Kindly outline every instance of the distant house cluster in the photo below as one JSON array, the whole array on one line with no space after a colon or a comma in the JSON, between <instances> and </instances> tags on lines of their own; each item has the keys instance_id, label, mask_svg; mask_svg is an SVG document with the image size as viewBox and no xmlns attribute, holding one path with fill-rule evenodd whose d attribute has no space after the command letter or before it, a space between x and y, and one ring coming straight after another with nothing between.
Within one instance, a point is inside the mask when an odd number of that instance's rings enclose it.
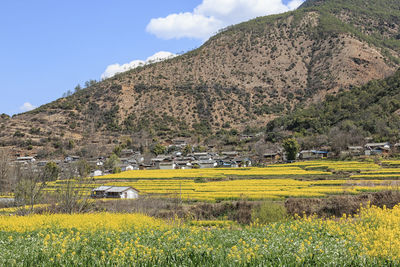
<instances>
[{"instance_id":1,"label":"distant house cluster","mask_svg":"<svg viewBox=\"0 0 400 267\"><path fill-rule=\"evenodd\" d=\"M360 156L364 155L365 156L386 155L387 155L393 152L394 153L400 153L400 143L397 143L393 145L388 142L383 142L381 143L368 143L363 146L349 146L347 150L340 153L343 155Z\"/></svg>"},{"instance_id":2,"label":"distant house cluster","mask_svg":"<svg viewBox=\"0 0 400 267\"><path fill-rule=\"evenodd\" d=\"M252 166L252 160L248 157L244 157L239 155L239 153L235 151L225 152L220 153L212 152L203 152L191 153L185 156L183 156L181 152L176 152L170 155L159 155L156 157L151 159L151 168L158 169L181 169L204 168L210 168L223 167L227 168L248 167Z\"/></svg>"},{"instance_id":3,"label":"distant house cluster","mask_svg":"<svg viewBox=\"0 0 400 267\"><path fill-rule=\"evenodd\" d=\"M184 140L173 140L167 148L170 153L156 156L142 155L139 151L135 151L131 149L124 149L120 151L118 167L121 171L127 171L149 169L159 169L163 170L172 169L215 168L227 168L250 167L255 165L259 166L281 162L286 162L286 155L283 149L278 147L274 150L267 150L263 153L253 154L246 154L236 151L231 151L215 152L211 146L210 151L200 152L194 152L196 149L187 150L189 144ZM355 157L364 156L387 155L394 153L400 153L400 143L392 144L388 142L376 143L369 142L364 145L354 146L349 146L338 154L331 152L329 147L323 147L316 149L306 150L302 150L297 154L297 159L302 160L309 160L350 156ZM101 176L109 174L114 171L105 167L108 157L102 156L94 159L85 159L88 163L92 171L89 176ZM64 159L50 160L60 166L61 169L67 169L69 165L80 161L82 158L75 155L68 155ZM38 161L32 156L16 157L15 164L33 164L39 167L45 166L49 161ZM246 139L250 139L254 137L250 135L240 137Z\"/></svg>"}]
</instances>

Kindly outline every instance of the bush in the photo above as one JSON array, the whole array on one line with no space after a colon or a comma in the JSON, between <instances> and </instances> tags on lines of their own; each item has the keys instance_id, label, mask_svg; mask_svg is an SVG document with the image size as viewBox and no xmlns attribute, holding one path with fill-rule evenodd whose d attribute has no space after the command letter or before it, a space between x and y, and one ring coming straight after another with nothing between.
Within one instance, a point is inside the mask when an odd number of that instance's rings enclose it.
<instances>
[{"instance_id":1,"label":"bush","mask_svg":"<svg viewBox=\"0 0 400 267\"><path fill-rule=\"evenodd\" d=\"M260 207L255 208L252 213L252 220L253 222L257 222L262 224L266 224L276 222L282 221L286 220L287 216L287 212L285 206L281 204L271 201L267 201L263 203L259 206Z\"/></svg>"},{"instance_id":2,"label":"bush","mask_svg":"<svg viewBox=\"0 0 400 267\"><path fill-rule=\"evenodd\" d=\"M117 173L121 173L122 171L120 167L117 166L112 169L112 173L116 174Z\"/></svg>"}]
</instances>

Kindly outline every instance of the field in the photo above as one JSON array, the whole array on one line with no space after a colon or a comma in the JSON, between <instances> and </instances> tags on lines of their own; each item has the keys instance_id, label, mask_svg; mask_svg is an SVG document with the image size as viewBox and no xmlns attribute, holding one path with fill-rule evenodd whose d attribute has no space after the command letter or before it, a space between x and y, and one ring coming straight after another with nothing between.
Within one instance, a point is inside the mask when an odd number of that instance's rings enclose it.
<instances>
[{"instance_id":1,"label":"field","mask_svg":"<svg viewBox=\"0 0 400 267\"><path fill-rule=\"evenodd\" d=\"M186 222L177 220L168 222L136 214L111 214L107 213L67 215L35 215L20 217L0 216L0 266L23 266L87 266L100 265L115 266L122 265L149 266L236 266L263 265L284 266L307 265L311 266L320 265L340 266L347 265L400 265L400 205L391 210L373 207L362 208L360 215L354 218L345 216L339 220L325 220L309 217L285 221L264 226L256 224L245 226L215 221L207 224Z\"/></svg>"},{"instance_id":2,"label":"field","mask_svg":"<svg viewBox=\"0 0 400 267\"><path fill-rule=\"evenodd\" d=\"M119 186L130 186L140 191L141 195L171 198L179 198L185 201L199 201L214 202L244 199L251 200L264 200L268 199L281 200L289 197L310 198L344 194L358 194L366 192L374 192L399 189L400 168L396 167L399 161L384 162L384 167L373 162L341 161L312 161L272 165L265 168L198 169L184 170L138 170L98 177L94 177L94 182L80 185L81 189L88 193L95 187L100 185ZM50 192L64 187L63 181L56 181L48 184L46 191Z\"/></svg>"},{"instance_id":3,"label":"field","mask_svg":"<svg viewBox=\"0 0 400 267\"><path fill-rule=\"evenodd\" d=\"M333 266L400 265L400 204L392 209L372 207L361 207L358 215L345 215L341 218L322 219L315 217L283 217L270 224L264 225L258 224L258 217L252 217L250 226L226 215L212 218L207 221L193 220L193 216L170 216L163 220L140 214L103 213L12 216L19 208L0 208L0 266L77 266L123 266L127 265L144 266L317 266L328 265ZM215 202L236 200L281 202L287 198L325 198L332 195L356 195L361 193L391 190L399 191L400 161L391 161L378 163L364 162L314 161L275 165L265 168L171 170L132 171L111 175L91 178L77 184L80 191L88 193L95 187L102 185L131 186L139 190L141 196L155 197L157 201L166 202L165 198L182 198L184 208L195 208L203 202ZM46 192L51 193L61 190L66 186L65 181L58 180L47 184ZM37 204L37 208L47 208L50 204ZM225 206L225 202L217 204L206 204Z\"/></svg>"}]
</instances>

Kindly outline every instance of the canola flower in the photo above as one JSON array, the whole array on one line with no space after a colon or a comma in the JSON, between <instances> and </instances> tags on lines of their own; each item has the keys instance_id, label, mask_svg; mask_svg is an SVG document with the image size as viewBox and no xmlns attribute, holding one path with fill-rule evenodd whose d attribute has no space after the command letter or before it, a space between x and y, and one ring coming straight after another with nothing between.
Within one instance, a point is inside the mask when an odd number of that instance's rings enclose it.
<instances>
[{"instance_id":1,"label":"canola flower","mask_svg":"<svg viewBox=\"0 0 400 267\"><path fill-rule=\"evenodd\" d=\"M12 213L16 212L20 210L27 210L31 209L31 206L27 205L23 206L17 207L1 208L0 210L0 213ZM33 204L33 209L41 208L45 208L51 205L47 204L35 204L34 206Z\"/></svg>"},{"instance_id":2,"label":"canola flower","mask_svg":"<svg viewBox=\"0 0 400 267\"><path fill-rule=\"evenodd\" d=\"M259 176L263 177L266 176L287 176L300 175L304 176L323 175L330 175L330 172L322 171L309 171L296 167L288 167L278 168L225 168L203 169L188 169L184 170L180 169L172 170L136 170L123 172L121 173L95 177L95 179L105 180L114 179L162 179L185 178L219 178L240 177L244 177L248 176L252 177Z\"/></svg>"},{"instance_id":3,"label":"canola flower","mask_svg":"<svg viewBox=\"0 0 400 267\"><path fill-rule=\"evenodd\" d=\"M27 232L45 229L74 229L80 231L103 230L124 230L132 228L137 229L149 227L156 228L164 228L168 226L164 221L155 219L141 214L123 214L101 213L94 214L76 214L72 215L66 214L40 215L16 216L0 216L0 231L11 232L18 232L22 233Z\"/></svg>"},{"instance_id":4,"label":"canola flower","mask_svg":"<svg viewBox=\"0 0 400 267\"><path fill-rule=\"evenodd\" d=\"M12 217L0 216L0 266L7 266L73 266L77 265L92 266L123 266L127 265L144 266L187 266L191 265L202 266L296 266L300 265L313 266L366 266L389 265L396 266L400 264L400 205L391 209L372 207L361 208L360 214L354 217L344 216L340 219L320 219L311 216L265 225L253 224L249 226L240 226L234 223L217 221L182 224L170 224L143 215L131 214L39 215L24 217Z\"/></svg>"},{"instance_id":5,"label":"canola flower","mask_svg":"<svg viewBox=\"0 0 400 267\"><path fill-rule=\"evenodd\" d=\"M272 165L271 167L283 168L284 167L299 167L303 168L307 170L319 169L323 169L337 171L354 171L373 170L377 170L381 168L380 166L374 163L367 162L349 161L337 161L321 160L316 161L310 161L298 162L286 164L280 164Z\"/></svg>"},{"instance_id":6,"label":"canola flower","mask_svg":"<svg viewBox=\"0 0 400 267\"><path fill-rule=\"evenodd\" d=\"M398 185L392 180L400 178L400 168L383 168L376 164L369 162L317 160L284 164L277 164L262 168L224 168L180 170L137 170L93 178L97 183L79 183L79 190L85 194L90 194L92 189L100 185L121 186L130 186L140 190L141 194L168 198L177 197L190 201L203 201L212 202L216 201L246 199L250 200L281 199L292 197L324 197L335 194L357 194L365 192L375 192L385 190L399 190ZM48 183L45 192L51 194L61 190L65 187L65 182L61 180ZM313 180L315 181L300 181L305 179ZM353 172L358 172L357 174L350 176ZM328 171L339 172L334 174ZM342 179L347 175L348 179Z\"/></svg>"},{"instance_id":7,"label":"canola flower","mask_svg":"<svg viewBox=\"0 0 400 267\"><path fill-rule=\"evenodd\" d=\"M139 190L144 193L167 197L181 197L185 200L190 200L207 201L234 200L246 198L250 200L277 199L281 199L289 197L324 197L335 194L357 194L370 191L372 192L389 190L393 189L393 181L372 180L368 181L330 180L308 181L302 181L291 179L256 179L238 180L220 181L201 183L197 183L192 180L174 180L139 180L135 182L112 182L105 184L111 186L130 186Z\"/></svg>"}]
</instances>

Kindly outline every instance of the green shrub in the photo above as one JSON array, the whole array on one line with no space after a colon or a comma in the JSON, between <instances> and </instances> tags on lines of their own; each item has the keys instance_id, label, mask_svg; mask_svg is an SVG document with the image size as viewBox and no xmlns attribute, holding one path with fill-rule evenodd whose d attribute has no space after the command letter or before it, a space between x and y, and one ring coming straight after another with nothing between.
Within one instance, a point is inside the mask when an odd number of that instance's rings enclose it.
<instances>
[{"instance_id":1,"label":"green shrub","mask_svg":"<svg viewBox=\"0 0 400 267\"><path fill-rule=\"evenodd\" d=\"M262 203L259 207L255 208L252 213L252 220L253 222L257 222L262 224L266 224L276 222L283 221L287 219L287 212L285 206L279 203L278 203L271 201L267 201Z\"/></svg>"}]
</instances>

